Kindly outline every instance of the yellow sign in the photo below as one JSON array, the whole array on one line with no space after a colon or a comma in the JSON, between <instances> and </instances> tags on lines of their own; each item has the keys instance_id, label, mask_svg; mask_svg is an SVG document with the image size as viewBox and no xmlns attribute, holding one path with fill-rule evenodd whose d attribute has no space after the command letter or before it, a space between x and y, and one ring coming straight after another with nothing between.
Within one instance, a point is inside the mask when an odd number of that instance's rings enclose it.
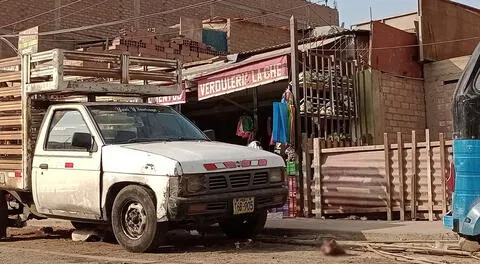
<instances>
[{"instance_id":1,"label":"yellow sign","mask_svg":"<svg viewBox=\"0 0 480 264\"><path fill-rule=\"evenodd\" d=\"M20 32L18 46L20 54L23 55L30 54L38 52L38 25L37 27L31 28Z\"/></svg>"}]
</instances>

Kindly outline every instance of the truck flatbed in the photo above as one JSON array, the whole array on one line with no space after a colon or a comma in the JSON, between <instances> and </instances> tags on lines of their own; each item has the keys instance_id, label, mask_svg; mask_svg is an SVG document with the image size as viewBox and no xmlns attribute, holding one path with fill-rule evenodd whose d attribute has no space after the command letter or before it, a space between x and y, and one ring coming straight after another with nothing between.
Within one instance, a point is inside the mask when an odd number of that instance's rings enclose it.
<instances>
[{"instance_id":1,"label":"truck flatbed","mask_svg":"<svg viewBox=\"0 0 480 264\"><path fill-rule=\"evenodd\" d=\"M93 53L55 49L43 52L0 60L0 188L29 191L31 187L31 154L34 149L37 134L44 114L49 105L61 101L81 100L85 101L93 99L98 96L113 96L146 98L151 97L174 95L181 94L182 67L178 60L171 60L131 56L124 54L117 55L113 54Z\"/></svg>"}]
</instances>

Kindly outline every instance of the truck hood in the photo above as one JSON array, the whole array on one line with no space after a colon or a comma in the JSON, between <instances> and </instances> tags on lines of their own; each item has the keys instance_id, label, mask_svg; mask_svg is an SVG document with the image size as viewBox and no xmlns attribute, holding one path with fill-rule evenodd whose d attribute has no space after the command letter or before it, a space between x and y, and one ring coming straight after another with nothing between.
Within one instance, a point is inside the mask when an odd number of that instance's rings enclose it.
<instances>
[{"instance_id":1,"label":"truck hood","mask_svg":"<svg viewBox=\"0 0 480 264\"><path fill-rule=\"evenodd\" d=\"M209 172L204 168L204 164L211 164L229 162L240 162L246 160L256 161L259 160L266 160L266 165L261 168L285 167L283 159L278 155L265 151L241 146L217 142L201 141L176 141L174 142L136 143L121 145L121 148L124 148L148 153L161 156L179 162L184 173L202 173ZM221 170L245 170L254 168L252 167L239 167L228 169L225 168Z\"/></svg>"}]
</instances>

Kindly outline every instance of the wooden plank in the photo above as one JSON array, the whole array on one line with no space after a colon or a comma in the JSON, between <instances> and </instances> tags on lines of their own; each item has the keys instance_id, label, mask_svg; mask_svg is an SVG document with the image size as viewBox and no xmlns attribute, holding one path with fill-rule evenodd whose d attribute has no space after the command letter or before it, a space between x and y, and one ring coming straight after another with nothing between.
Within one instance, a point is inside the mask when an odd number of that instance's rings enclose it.
<instances>
[{"instance_id":1,"label":"wooden plank","mask_svg":"<svg viewBox=\"0 0 480 264\"><path fill-rule=\"evenodd\" d=\"M427 147L426 145L427 155L426 159L427 158L426 162L427 170L428 191L428 201L429 221L433 221L433 196L432 175L432 166L431 161L432 163L432 154L430 144L430 133L429 129L426 129L426 139Z\"/></svg>"},{"instance_id":2,"label":"wooden plank","mask_svg":"<svg viewBox=\"0 0 480 264\"><path fill-rule=\"evenodd\" d=\"M21 116L13 115L11 116L0 116L0 127L5 126L20 126L21 124Z\"/></svg>"},{"instance_id":3,"label":"wooden plank","mask_svg":"<svg viewBox=\"0 0 480 264\"><path fill-rule=\"evenodd\" d=\"M21 104L20 100L17 100L13 101L6 101L0 102L0 112L7 111L19 111L23 108L21 108Z\"/></svg>"},{"instance_id":4,"label":"wooden plank","mask_svg":"<svg viewBox=\"0 0 480 264\"><path fill-rule=\"evenodd\" d=\"M384 132L384 143L385 163L385 175L386 195L387 220L392 222L392 214L391 193L391 180L390 159L390 152L388 138L388 134Z\"/></svg>"},{"instance_id":5,"label":"wooden plank","mask_svg":"<svg viewBox=\"0 0 480 264\"><path fill-rule=\"evenodd\" d=\"M322 193L322 186L321 163L321 141L319 138L315 138L313 146L314 150L314 160L313 164L314 168L314 176L315 190L315 194L314 198L316 202L315 203L315 207L316 215L317 219L322 217L323 204Z\"/></svg>"},{"instance_id":6,"label":"wooden plank","mask_svg":"<svg viewBox=\"0 0 480 264\"><path fill-rule=\"evenodd\" d=\"M22 166L22 161L19 159L8 159L2 158L2 160L0 160L0 171L3 170L21 170Z\"/></svg>"},{"instance_id":7,"label":"wooden plank","mask_svg":"<svg viewBox=\"0 0 480 264\"><path fill-rule=\"evenodd\" d=\"M22 153L22 146L20 145L0 145L0 155L21 155Z\"/></svg>"},{"instance_id":8,"label":"wooden plank","mask_svg":"<svg viewBox=\"0 0 480 264\"><path fill-rule=\"evenodd\" d=\"M339 214L352 213L350 214L357 213L359 214L364 213L375 213L386 212L386 211L385 207L370 207L366 208L358 207L342 207L340 208L337 206L323 209L323 213L327 215L330 214ZM434 211L437 212L442 211L441 206L434 206ZM419 211L427 211L427 206L420 206L422 207L418 207ZM400 210L400 208L398 207L393 207L391 210L396 212ZM411 209L410 206L407 206L406 209L408 211ZM318 213L317 210L314 210L314 213Z\"/></svg>"},{"instance_id":9,"label":"wooden plank","mask_svg":"<svg viewBox=\"0 0 480 264\"><path fill-rule=\"evenodd\" d=\"M417 216L417 197L416 193L417 189L417 150L416 145L417 147L416 137L416 133L413 129L412 134L412 150L411 148L412 154L412 167L411 188L411 193L412 197L411 202L411 216L412 220L416 220Z\"/></svg>"},{"instance_id":10,"label":"wooden plank","mask_svg":"<svg viewBox=\"0 0 480 264\"><path fill-rule=\"evenodd\" d=\"M311 193L311 185L312 187L311 180L312 175L311 172L311 156L308 152L308 138L305 134L302 138L303 144L303 159L302 166L306 166L302 170L305 176L304 179L305 187L303 200L304 198L304 209L306 213L306 217L311 215L312 207L312 203L313 201Z\"/></svg>"},{"instance_id":11,"label":"wooden plank","mask_svg":"<svg viewBox=\"0 0 480 264\"><path fill-rule=\"evenodd\" d=\"M0 97L20 97L21 95L21 90L19 86L12 86L10 87L0 87Z\"/></svg>"},{"instance_id":12,"label":"wooden plank","mask_svg":"<svg viewBox=\"0 0 480 264\"><path fill-rule=\"evenodd\" d=\"M440 150L440 163L441 171L442 191L442 214L445 215L447 214L447 209L446 188L446 176L445 169L446 171L445 144L445 138L443 133L440 133L439 135L440 147L439 152Z\"/></svg>"},{"instance_id":13,"label":"wooden plank","mask_svg":"<svg viewBox=\"0 0 480 264\"><path fill-rule=\"evenodd\" d=\"M402 134L401 132L397 132L398 156L398 169L400 185L400 219L401 221L405 221L405 183L404 181L405 177L404 172L403 151L403 143Z\"/></svg>"},{"instance_id":14,"label":"wooden plank","mask_svg":"<svg viewBox=\"0 0 480 264\"><path fill-rule=\"evenodd\" d=\"M22 138L22 134L20 130L16 131L0 131L0 140L21 140Z\"/></svg>"}]
</instances>

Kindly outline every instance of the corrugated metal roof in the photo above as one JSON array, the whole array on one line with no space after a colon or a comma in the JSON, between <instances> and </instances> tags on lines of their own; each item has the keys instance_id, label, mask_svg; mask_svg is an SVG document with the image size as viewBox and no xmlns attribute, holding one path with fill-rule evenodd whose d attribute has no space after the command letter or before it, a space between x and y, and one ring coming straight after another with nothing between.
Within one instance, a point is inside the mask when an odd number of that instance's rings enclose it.
<instances>
[{"instance_id":1,"label":"corrugated metal roof","mask_svg":"<svg viewBox=\"0 0 480 264\"><path fill-rule=\"evenodd\" d=\"M259 49L243 52L236 54L228 55L227 60L191 67L183 71L183 77L188 80L194 80L216 73L259 61L284 55L287 55L291 53L290 44L286 43ZM325 36L305 39L298 42L302 43L298 47L300 51L303 51L316 48L330 44L344 36L355 34L369 32L364 30L349 30Z\"/></svg>"},{"instance_id":2,"label":"corrugated metal roof","mask_svg":"<svg viewBox=\"0 0 480 264\"><path fill-rule=\"evenodd\" d=\"M341 36L354 35L362 35L369 34L369 30L355 29L353 30L346 30L339 32L331 34L321 36L317 37L312 37L306 38L299 40L299 45L307 43L319 41L328 39ZM265 52L282 48L290 47L290 43L282 43L284 44L279 44L275 45L247 51L244 51L237 54L241 55L239 56L256 54Z\"/></svg>"}]
</instances>

